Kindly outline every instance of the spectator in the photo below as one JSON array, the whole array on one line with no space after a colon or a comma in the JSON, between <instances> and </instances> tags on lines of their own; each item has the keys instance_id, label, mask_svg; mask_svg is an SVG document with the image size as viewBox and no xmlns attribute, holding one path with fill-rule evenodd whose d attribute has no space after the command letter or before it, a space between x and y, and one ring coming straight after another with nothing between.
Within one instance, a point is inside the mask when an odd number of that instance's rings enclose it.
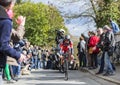
<instances>
[{"instance_id":1,"label":"spectator","mask_svg":"<svg viewBox=\"0 0 120 85\"><path fill-rule=\"evenodd\" d=\"M25 27L24 29L25 21L25 17L21 16L19 16L16 21L18 25L18 26L17 30L13 29L12 30L11 40L13 41L14 47L17 51L22 52L21 46L22 48L23 45L24 43L22 39L23 39L23 36L25 32L24 33ZM16 75L19 76L20 74L21 66L19 61L18 63L20 64L17 66L12 65L14 66L12 66L13 70L13 75L16 76ZM11 9L7 11L7 14L10 16L8 17L12 19L14 15L13 11ZM21 45L22 43L22 46Z\"/></svg>"},{"instance_id":2,"label":"spectator","mask_svg":"<svg viewBox=\"0 0 120 85\"><path fill-rule=\"evenodd\" d=\"M34 69L37 69L38 61L38 47L36 46L34 46L33 51L32 53L33 57Z\"/></svg>"},{"instance_id":3,"label":"spectator","mask_svg":"<svg viewBox=\"0 0 120 85\"><path fill-rule=\"evenodd\" d=\"M83 36L80 37L80 42L79 42L77 47L78 49L78 54L79 60L80 68L85 67L86 67L86 62L87 64L86 59L86 43ZM82 64L83 64L83 65L82 66Z\"/></svg>"},{"instance_id":4,"label":"spectator","mask_svg":"<svg viewBox=\"0 0 120 85\"><path fill-rule=\"evenodd\" d=\"M28 55L28 52L26 51L29 51L24 49L23 52L24 56L25 55L28 57L26 59L22 64L24 65L22 65L21 74L24 75L29 75L30 74L30 70L29 70L31 59L30 60L31 56L28 56L26 55ZM29 55L30 55L31 54L29 54Z\"/></svg>"},{"instance_id":5,"label":"spectator","mask_svg":"<svg viewBox=\"0 0 120 85\"><path fill-rule=\"evenodd\" d=\"M88 46L90 48L91 54L91 69L96 69L98 66L97 54L99 53L99 48L97 48L97 45L99 41L99 38L97 37L95 32L91 32L91 36L92 35L89 41Z\"/></svg>"},{"instance_id":6,"label":"spectator","mask_svg":"<svg viewBox=\"0 0 120 85\"><path fill-rule=\"evenodd\" d=\"M113 19L110 19L110 23L112 27L113 33L115 33L115 34L119 32L120 32L120 28L119 28L118 24L113 21L111 20Z\"/></svg>"},{"instance_id":7,"label":"spectator","mask_svg":"<svg viewBox=\"0 0 120 85\"><path fill-rule=\"evenodd\" d=\"M100 40L97 45L98 48L100 49L102 53L100 61L100 68L98 72L95 74L99 74L103 73L104 69L104 56L103 49L104 51L103 47L103 43L105 38L105 35L102 28L98 28L97 32L100 39Z\"/></svg>"},{"instance_id":8,"label":"spectator","mask_svg":"<svg viewBox=\"0 0 120 85\"><path fill-rule=\"evenodd\" d=\"M16 30L14 29L12 29L12 33L11 38L13 41L13 43L18 43L22 38L23 40L23 37L25 33L25 26L24 28L26 17L20 16L18 16L16 22L18 26Z\"/></svg>"},{"instance_id":9,"label":"spectator","mask_svg":"<svg viewBox=\"0 0 120 85\"><path fill-rule=\"evenodd\" d=\"M44 69L46 69L46 57L47 57L45 53L45 50L42 50L42 55L41 58L42 56L41 60L43 62L41 62L43 70Z\"/></svg>"},{"instance_id":10,"label":"spectator","mask_svg":"<svg viewBox=\"0 0 120 85\"><path fill-rule=\"evenodd\" d=\"M12 29L11 40L13 41L14 47L17 51L22 52L22 48L25 44L27 42L23 41L26 39L23 40L23 37L25 33L25 29L24 24L25 26L25 20L26 18L22 16L18 16L16 20L16 22L18 26L16 30L14 29ZM17 63L20 65L16 66L12 66L14 75L15 77L19 77L20 75L21 67L21 63L19 62ZM11 12L12 12L12 11L11 10ZM10 14L10 13L9 12L9 14Z\"/></svg>"},{"instance_id":11,"label":"spectator","mask_svg":"<svg viewBox=\"0 0 120 85\"><path fill-rule=\"evenodd\" d=\"M15 59L8 56L7 59L7 63L5 67L4 72L5 75L4 75L7 79L7 83L12 83L16 82L16 81L12 75L12 73L10 69L10 66L13 65L18 66L18 64Z\"/></svg>"},{"instance_id":12,"label":"spectator","mask_svg":"<svg viewBox=\"0 0 120 85\"><path fill-rule=\"evenodd\" d=\"M9 45L10 40L10 36L12 28L12 21L9 17L7 13L8 10L13 8L15 3L15 0L0 0L0 29L1 27L0 31L1 29L0 34L0 57L1 55L0 60L0 80L2 76L2 68L5 68L7 57L7 55L12 57L20 61L23 61L25 58L26 57L22 54L21 54L15 50L11 47ZM0 82L0 85L2 85L2 82Z\"/></svg>"},{"instance_id":13,"label":"spectator","mask_svg":"<svg viewBox=\"0 0 120 85\"><path fill-rule=\"evenodd\" d=\"M111 63L110 58L110 56L112 56L111 52L112 53L113 53L113 49L115 45L115 42L114 35L110 27L106 25L102 28L104 29L105 37L103 45L104 45L104 58L105 64L104 69L105 71L104 76L113 75L114 74L114 70Z\"/></svg>"},{"instance_id":14,"label":"spectator","mask_svg":"<svg viewBox=\"0 0 120 85\"><path fill-rule=\"evenodd\" d=\"M41 67L41 55L42 57L41 52L41 48L39 46L38 51L38 69L42 68Z\"/></svg>"},{"instance_id":15,"label":"spectator","mask_svg":"<svg viewBox=\"0 0 120 85\"><path fill-rule=\"evenodd\" d=\"M88 32L88 36L89 36L86 44L87 44L86 48L87 46L87 66L90 67L91 67L91 55L89 51L90 47L89 49L88 45L90 41L91 35L91 31Z\"/></svg>"}]
</instances>

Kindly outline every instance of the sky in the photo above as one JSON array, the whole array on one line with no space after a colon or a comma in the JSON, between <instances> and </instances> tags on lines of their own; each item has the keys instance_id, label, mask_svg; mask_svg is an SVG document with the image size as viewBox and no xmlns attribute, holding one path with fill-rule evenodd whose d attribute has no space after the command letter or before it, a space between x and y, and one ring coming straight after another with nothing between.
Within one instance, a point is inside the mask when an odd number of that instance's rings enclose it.
<instances>
[{"instance_id":1,"label":"sky","mask_svg":"<svg viewBox=\"0 0 120 85\"><path fill-rule=\"evenodd\" d=\"M95 24L93 20L90 18L84 18L86 17L82 18L74 18L70 19L65 17L67 14L67 16L74 15L82 13L86 9L90 6L88 5L83 5L87 3L86 2L88 3L88 0L32 0L35 2L41 2L45 4L52 4L57 7L64 19L65 26L67 27L69 32L70 32L71 35L76 36L80 36L82 32L83 33L86 35L87 35L87 32L93 30L97 29L95 28ZM71 1L75 1L73 2L71 4ZM88 22L89 20L89 24Z\"/></svg>"}]
</instances>

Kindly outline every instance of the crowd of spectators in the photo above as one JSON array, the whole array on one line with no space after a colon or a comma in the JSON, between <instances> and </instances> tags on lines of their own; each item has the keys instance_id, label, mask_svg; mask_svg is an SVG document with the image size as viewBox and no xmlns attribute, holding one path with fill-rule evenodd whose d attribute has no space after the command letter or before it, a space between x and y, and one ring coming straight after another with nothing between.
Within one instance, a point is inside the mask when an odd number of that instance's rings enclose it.
<instances>
[{"instance_id":1,"label":"crowd of spectators","mask_svg":"<svg viewBox=\"0 0 120 85\"><path fill-rule=\"evenodd\" d=\"M7 63L5 67L3 75L3 79L7 80L7 83L13 83L19 80L20 76L23 75L29 75L31 72L31 70L44 69L53 69L52 60L52 58L54 54L53 55L52 51L47 50L49 49L44 49L40 47L35 45L31 45L30 42L24 39L22 41L21 39L17 45L16 43L15 46L13 44L14 49L15 49L20 52L24 54L26 56L28 56L26 58L23 62L19 62L14 59L10 57L7 58ZM22 46L20 48L18 44L19 44L23 44L24 41L26 43ZM26 55L31 55L29 56Z\"/></svg>"},{"instance_id":2,"label":"crowd of spectators","mask_svg":"<svg viewBox=\"0 0 120 85\"><path fill-rule=\"evenodd\" d=\"M115 36L118 32L119 34L119 28L117 24L110 19L110 22L111 26L106 25L102 28L98 28L97 30L93 31L89 31L88 33L88 37L87 37L83 34L82 33L79 39L80 40L77 46L78 50L79 66L80 69L86 68L86 67L91 70L94 69L100 68L99 69L99 71L95 74L103 74L105 76L114 75L116 70L115 66L112 61L113 54L115 50L115 45L116 41Z\"/></svg>"}]
</instances>

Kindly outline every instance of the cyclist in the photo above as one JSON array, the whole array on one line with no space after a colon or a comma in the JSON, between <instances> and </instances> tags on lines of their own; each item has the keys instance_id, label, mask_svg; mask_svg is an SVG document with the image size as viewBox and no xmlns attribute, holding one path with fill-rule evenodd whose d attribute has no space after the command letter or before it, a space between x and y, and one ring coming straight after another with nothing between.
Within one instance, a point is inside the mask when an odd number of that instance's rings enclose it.
<instances>
[{"instance_id":1,"label":"cyclist","mask_svg":"<svg viewBox=\"0 0 120 85\"><path fill-rule=\"evenodd\" d=\"M64 54L67 52L68 52L69 56L68 54L68 59L70 63L73 63L74 58L73 53L73 44L71 40L70 39L70 35L65 35L65 37L63 41L63 42L60 43L61 53L62 54L60 57L62 61L62 66L64 61L64 56L61 56Z\"/></svg>"}]
</instances>

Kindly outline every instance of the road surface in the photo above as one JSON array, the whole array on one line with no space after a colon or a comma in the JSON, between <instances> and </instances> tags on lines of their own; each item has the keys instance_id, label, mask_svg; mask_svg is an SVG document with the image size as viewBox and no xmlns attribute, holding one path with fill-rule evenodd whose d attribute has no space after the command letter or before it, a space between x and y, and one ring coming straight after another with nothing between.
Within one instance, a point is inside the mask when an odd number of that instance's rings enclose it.
<instances>
[{"instance_id":1,"label":"road surface","mask_svg":"<svg viewBox=\"0 0 120 85\"><path fill-rule=\"evenodd\" d=\"M90 74L87 72L82 72L77 70L73 70L69 71L69 80L67 81L64 80L64 74L62 73L57 72L59 71L53 70L44 70L40 69L42 70L38 70L32 71L33 72L29 75L26 75L22 76L20 80L17 82L13 84L8 84L5 82L4 81L4 85L117 85L113 83L112 83L96 77L95 76Z\"/></svg>"}]
</instances>

